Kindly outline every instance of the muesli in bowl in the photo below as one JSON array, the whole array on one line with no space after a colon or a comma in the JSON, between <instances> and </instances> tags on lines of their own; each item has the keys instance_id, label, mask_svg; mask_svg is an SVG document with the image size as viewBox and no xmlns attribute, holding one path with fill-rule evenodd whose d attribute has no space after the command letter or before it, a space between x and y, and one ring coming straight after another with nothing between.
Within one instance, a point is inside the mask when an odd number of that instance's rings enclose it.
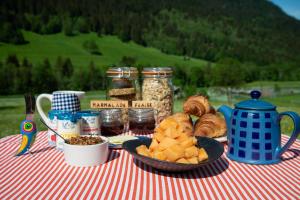
<instances>
[{"instance_id":1,"label":"muesli in bowl","mask_svg":"<svg viewBox=\"0 0 300 200\"><path fill-rule=\"evenodd\" d=\"M105 163L107 160L109 152L108 147L108 138L101 136L77 136L79 137L74 137L68 140L64 144L64 155L66 163L73 166L80 166L78 167L87 166L96 166Z\"/></svg>"},{"instance_id":2,"label":"muesli in bowl","mask_svg":"<svg viewBox=\"0 0 300 200\"><path fill-rule=\"evenodd\" d=\"M103 142L104 141L100 138L102 137L86 136L79 136L77 137L71 137L68 141L67 139L67 144L76 145L90 145L99 144Z\"/></svg>"}]
</instances>

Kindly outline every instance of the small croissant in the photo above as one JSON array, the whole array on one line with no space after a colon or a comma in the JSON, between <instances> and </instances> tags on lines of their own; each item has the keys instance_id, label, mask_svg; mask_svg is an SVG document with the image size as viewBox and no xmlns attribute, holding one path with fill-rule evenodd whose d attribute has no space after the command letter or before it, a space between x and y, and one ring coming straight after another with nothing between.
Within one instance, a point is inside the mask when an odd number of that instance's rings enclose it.
<instances>
[{"instance_id":1,"label":"small croissant","mask_svg":"<svg viewBox=\"0 0 300 200\"><path fill-rule=\"evenodd\" d=\"M197 120L194 129L194 135L197 136L203 136L212 138L217 137L223 136L226 132L226 125L225 121L221 116L217 114L213 114L209 113L210 114L205 114L200 118Z\"/></svg>"},{"instance_id":2,"label":"small croissant","mask_svg":"<svg viewBox=\"0 0 300 200\"><path fill-rule=\"evenodd\" d=\"M215 113L215 112L214 108L210 105L208 100L207 97L199 95L195 95L190 97L184 102L183 108L184 112L190 115L193 115L199 117L207 113Z\"/></svg>"}]
</instances>

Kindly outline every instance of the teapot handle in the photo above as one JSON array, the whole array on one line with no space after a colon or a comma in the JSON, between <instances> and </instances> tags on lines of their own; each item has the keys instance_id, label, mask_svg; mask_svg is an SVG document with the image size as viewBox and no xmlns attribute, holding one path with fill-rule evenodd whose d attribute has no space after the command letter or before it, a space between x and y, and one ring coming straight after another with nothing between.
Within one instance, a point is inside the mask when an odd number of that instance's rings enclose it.
<instances>
[{"instance_id":1,"label":"teapot handle","mask_svg":"<svg viewBox=\"0 0 300 200\"><path fill-rule=\"evenodd\" d=\"M276 157L278 158L292 145L299 135L300 133L300 118L298 114L294 112L288 111L289 112L284 112L279 114L280 120L282 119L282 116L290 116L288 117L292 118L294 125L294 129L290 138L287 142L283 147L278 149L276 153L277 154Z\"/></svg>"}]
</instances>

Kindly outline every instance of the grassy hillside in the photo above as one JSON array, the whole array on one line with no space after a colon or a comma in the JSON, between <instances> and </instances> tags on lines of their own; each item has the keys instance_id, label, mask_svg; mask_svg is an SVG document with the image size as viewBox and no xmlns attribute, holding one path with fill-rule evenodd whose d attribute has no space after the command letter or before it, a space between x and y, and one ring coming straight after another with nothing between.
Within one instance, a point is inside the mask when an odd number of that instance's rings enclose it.
<instances>
[{"instance_id":1,"label":"grassy hillside","mask_svg":"<svg viewBox=\"0 0 300 200\"><path fill-rule=\"evenodd\" d=\"M45 58L49 58L50 62L54 63L58 56L69 57L72 61L74 66L79 67L83 67L88 65L92 59L97 66L101 66L118 65L123 56L130 56L136 58L136 64L148 65L175 66L173 65L190 66L203 66L206 62L199 59L194 59L184 60L182 56L168 55L154 48L143 47L132 42L126 43L122 42L115 36L106 36L98 37L96 33L82 34L71 37L66 36L62 33L50 35L41 35L31 32L23 31L25 38L29 43L24 45L16 45L0 43L0 60L2 60L10 54L16 54L20 58L27 57L31 62L36 63L41 62ZM97 44L102 55L92 55L82 47L83 42L89 40L94 40Z\"/></svg>"},{"instance_id":2,"label":"grassy hillside","mask_svg":"<svg viewBox=\"0 0 300 200\"><path fill-rule=\"evenodd\" d=\"M76 0L61 1L57 0L29 0L25 2L18 0L1 1L0 8L0 41L20 44L25 42L19 29L29 30L36 33L49 34L63 32L67 35L73 35L79 33L95 32L107 35L116 35L124 41L134 41L139 44L155 47L169 54L184 55L216 62L223 58L232 57L242 62L250 62L259 65L267 65L276 63L287 62L299 63L300 47L300 21L286 14L269 0L249 0L245 1L239 0L166 0L162 1L152 0L132 0L128 1L110 0L85 0L83 4Z\"/></svg>"}]
</instances>

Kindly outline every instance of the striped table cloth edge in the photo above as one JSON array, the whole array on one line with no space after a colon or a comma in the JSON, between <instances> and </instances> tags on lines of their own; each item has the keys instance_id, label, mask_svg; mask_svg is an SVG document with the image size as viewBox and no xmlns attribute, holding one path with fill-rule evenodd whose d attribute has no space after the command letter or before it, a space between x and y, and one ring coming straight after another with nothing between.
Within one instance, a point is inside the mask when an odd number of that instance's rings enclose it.
<instances>
[{"instance_id":1,"label":"striped table cloth edge","mask_svg":"<svg viewBox=\"0 0 300 200\"><path fill-rule=\"evenodd\" d=\"M132 156L123 150L110 150L109 161L105 164L95 167L76 167L68 166L64 161L63 153L48 145L45 131L38 133L36 142L31 150L33 153L19 157L14 156L20 141L20 135L10 136L0 139L0 199L300 199L300 143L298 139L283 156L283 162L275 165L251 165L235 162L228 159L224 153L218 161L193 171L184 173L168 173L158 171L138 161L134 160ZM289 137L284 135L281 142L285 143ZM225 144L225 152L228 150Z\"/></svg>"}]
</instances>

